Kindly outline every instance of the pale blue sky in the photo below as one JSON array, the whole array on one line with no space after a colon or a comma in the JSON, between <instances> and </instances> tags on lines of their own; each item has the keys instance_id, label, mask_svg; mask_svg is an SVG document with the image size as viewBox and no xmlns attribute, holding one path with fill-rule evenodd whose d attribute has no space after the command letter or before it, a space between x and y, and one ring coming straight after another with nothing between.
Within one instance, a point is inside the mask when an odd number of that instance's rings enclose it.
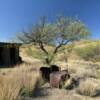
<instances>
[{"instance_id":1,"label":"pale blue sky","mask_svg":"<svg viewBox=\"0 0 100 100\"><path fill-rule=\"evenodd\" d=\"M31 25L36 23L41 16L47 16L50 21L54 20L56 16L62 13L67 16L77 16L87 25L89 29L92 34L92 38L95 39L100 39L100 0L0 0L0 41L8 41L9 39L10 38L15 36L15 34L20 32L24 30L23 29L29 28Z\"/></svg>"}]
</instances>

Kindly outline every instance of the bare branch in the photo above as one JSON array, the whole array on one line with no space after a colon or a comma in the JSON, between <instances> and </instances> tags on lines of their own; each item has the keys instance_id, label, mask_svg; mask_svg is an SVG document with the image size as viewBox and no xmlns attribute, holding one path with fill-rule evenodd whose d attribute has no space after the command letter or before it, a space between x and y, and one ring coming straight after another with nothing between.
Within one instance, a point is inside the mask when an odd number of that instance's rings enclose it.
<instances>
[{"instance_id":1,"label":"bare branch","mask_svg":"<svg viewBox=\"0 0 100 100\"><path fill-rule=\"evenodd\" d=\"M58 52L59 49L63 46L69 43L70 42L83 38L85 38L85 36L87 36L89 32L88 33L87 29L82 22L78 21L78 19L69 18L65 17L62 17L58 18L58 19L55 23L51 23L47 22L45 17L41 17L43 18L38 22L40 23L35 24L32 29L31 31L27 32L23 32L23 33L20 37L19 35L19 39L26 43L30 43L32 42L38 44L39 48L46 54L47 58L47 62L50 63ZM49 50L47 50L45 46L47 45L51 45L55 46L54 49L54 50L50 56L49 55ZM54 45L59 44L56 46Z\"/></svg>"},{"instance_id":2,"label":"bare branch","mask_svg":"<svg viewBox=\"0 0 100 100\"><path fill-rule=\"evenodd\" d=\"M55 49L53 53L54 54L56 54L57 53L59 48L60 48L64 45L65 45L69 42L71 41L69 40L66 41L62 40L60 44L59 42L59 45L55 47Z\"/></svg>"},{"instance_id":3,"label":"bare branch","mask_svg":"<svg viewBox=\"0 0 100 100\"><path fill-rule=\"evenodd\" d=\"M39 45L40 47L43 52L48 55L48 52L45 48L41 40L39 43Z\"/></svg>"}]
</instances>

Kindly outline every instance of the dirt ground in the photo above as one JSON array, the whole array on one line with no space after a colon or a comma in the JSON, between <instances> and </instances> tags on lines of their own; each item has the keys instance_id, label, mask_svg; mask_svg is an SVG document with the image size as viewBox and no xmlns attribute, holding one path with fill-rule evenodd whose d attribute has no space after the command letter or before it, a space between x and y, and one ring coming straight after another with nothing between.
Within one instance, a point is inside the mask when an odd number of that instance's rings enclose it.
<instances>
[{"instance_id":1,"label":"dirt ground","mask_svg":"<svg viewBox=\"0 0 100 100\"><path fill-rule=\"evenodd\" d=\"M93 98L86 96L82 96L75 93L75 90L67 90L63 89L51 88L49 84L48 83L46 84L42 87L35 91L34 97L32 98L28 98L30 97L23 98L23 100L100 100L100 97L96 97L95 99L95 97Z\"/></svg>"},{"instance_id":2,"label":"dirt ground","mask_svg":"<svg viewBox=\"0 0 100 100\"><path fill-rule=\"evenodd\" d=\"M24 100L100 100L100 96L96 97L93 97L85 96L77 94L75 89L72 90L60 89L55 88L51 88L49 83L44 84L42 87L41 87L35 90L34 95L34 97L25 97L21 99ZM31 59L27 59L28 63L29 61L32 62L35 60L30 61L32 60ZM34 61L36 62L40 62L37 60ZM24 59L25 60L26 60L25 56Z\"/></svg>"}]
</instances>

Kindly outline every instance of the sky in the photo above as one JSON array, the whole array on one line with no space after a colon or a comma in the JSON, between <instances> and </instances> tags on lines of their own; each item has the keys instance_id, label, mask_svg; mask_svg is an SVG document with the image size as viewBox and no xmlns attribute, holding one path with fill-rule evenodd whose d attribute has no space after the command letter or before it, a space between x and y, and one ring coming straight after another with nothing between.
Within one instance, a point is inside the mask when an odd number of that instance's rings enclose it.
<instances>
[{"instance_id":1,"label":"sky","mask_svg":"<svg viewBox=\"0 0 100 100\"><path fill-rule=\"evenodd\" d=\"M85 23L91 33L92 40L93 39L100 39L100 0L0 0L0 42L8 41L15 37L17 33L21 32L24 30L29 28L34 24L43 16L47 16L48 20L51 21L55 19L57 15L63 14L66 16L79 16L77 17Z\"/></svg>"}]
</instances>

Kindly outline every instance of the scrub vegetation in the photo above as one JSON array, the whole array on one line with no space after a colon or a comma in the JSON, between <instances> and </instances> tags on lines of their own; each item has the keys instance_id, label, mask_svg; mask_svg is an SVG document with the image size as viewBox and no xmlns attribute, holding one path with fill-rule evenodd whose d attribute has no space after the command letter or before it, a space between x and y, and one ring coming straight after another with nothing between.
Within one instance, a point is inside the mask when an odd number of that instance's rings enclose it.
<instances>
[{"instance_id":1,"label":"scrub vegetation","mask_svg":"<svg viewBox=\"0 0 100 100\"><path fill-rule=\"evenodd\" d=\"M32 30L26 31L28 32L25 31L18 35L18 38L25 43L21 46L20 51L20 56L22 57L23 63L15 66L12 68L4 68L0 69L0 100L100 100L100 40L94 41L87 39L91 35L90 34L86 26L79 19L75 18L63 17L59 17L52 23L48 22L46 18L44 16L38 23L33 26ZM42 78L39 70L41 66L46 66L48 67L53 64L59 66L61 70L69 69L68 70L71 78L67 79L69 80L64 81L64 85L62 89L51 88L50 84L44 81L43 80Z\"/></svg>"}]
</instances>

